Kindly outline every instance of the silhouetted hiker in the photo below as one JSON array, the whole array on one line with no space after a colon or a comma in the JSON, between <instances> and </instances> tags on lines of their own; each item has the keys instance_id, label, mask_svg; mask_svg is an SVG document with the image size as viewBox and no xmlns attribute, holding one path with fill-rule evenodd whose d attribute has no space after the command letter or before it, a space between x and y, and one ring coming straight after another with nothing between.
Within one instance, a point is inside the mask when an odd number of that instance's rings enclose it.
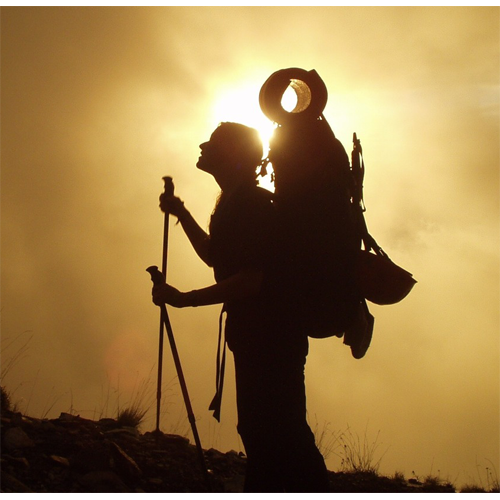
<instances>
[{"instance_id":1,"label":"silhouetted hiker","mask_svg":"<svg viewBox=\"0 0 500 500\"><path fill-rule=\"evenodd\" d=\"M238 428L247 456L245 492L329 492L326 464L315 444L314 436L307 423L304 371L309 339L292 314L283 314L284 309L276 303L274 267L278 258L274 250L274 212L271 193L257 186L256 169L261 162L263 151L261 142L256 130L234 123L222 123L214 132L209 141L200 145L201 153L197 167L213 176L222 190L212 216L208 235L196 222L179 198L162 196L160 206L162 210L176 216L200 258L214 269L216 284L202 289L183 293L167 284L153 288L153 299L156 304L166 303L178 308L223 303L227 315L225 332L228 346L233 353L235 362L238 418ZM211 406L217 419L221 395L219 391Z\"/></svg>"}]
</instances>

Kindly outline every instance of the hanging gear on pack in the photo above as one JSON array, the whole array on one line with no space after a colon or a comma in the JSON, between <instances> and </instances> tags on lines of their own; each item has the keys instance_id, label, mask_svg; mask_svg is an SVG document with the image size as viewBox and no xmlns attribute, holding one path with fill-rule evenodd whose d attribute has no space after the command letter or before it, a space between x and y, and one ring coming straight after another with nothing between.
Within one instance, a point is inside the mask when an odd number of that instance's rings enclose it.
<instances>
[{"instance_id":1,"label":"hanging gear on pack","mask_svg":"<svg viewBox=\"0 0 500 500\"><path fill-rule=\"evenodd\" d=\"M366 209L363 197L363 182L365 170L363 155L360 141L354 132L353 137L353 149L351 157L352 165L352 171L355 182L355 187L353 203L358 209L358 224L364 248L359 254L358 267L357 273L359 286L362 294L369 301L379 305L395 304L405 298L410 292L416 282L410 273L395 264L377 243L368 231L364 216Z\"/></svg>"},{"instance_id":2,"label":"hanging gear on pack","mask_svg":"<svg viewBox=\"0 0 500 500\"><path fill-rule=\"evenodd\" d=\"M327 99L326 86L315 70L307 71L300 68L288 68L273 73L262 86L259 97L260 106L265 115L277 125L271 142L268 161L272 164L277 218L278 257L280 263L277 267L279 292L286 295L289 310L298 313L309 336L319 338L334 336L344 337L344 343L350 346L353 356L358 359L363 357L370 344L374 321L365 300L377 303L394 303L406 296L415 282L410 274L393 264L368 232L364 217L363 187L364 167L360 142L355 135L351 166L344 148L335 136L323 114ZM290 86L295 92L298 101L292 111L286 111L282 105L283 94Z\"/></svg>"}]
</instances>

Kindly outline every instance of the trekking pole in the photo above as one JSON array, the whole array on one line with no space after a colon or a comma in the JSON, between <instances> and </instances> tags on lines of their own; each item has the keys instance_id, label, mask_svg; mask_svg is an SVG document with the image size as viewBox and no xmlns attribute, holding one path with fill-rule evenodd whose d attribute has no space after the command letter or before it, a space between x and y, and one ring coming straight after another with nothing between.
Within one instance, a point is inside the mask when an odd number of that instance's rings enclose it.
<instances>
[{"instance_id":1,"label":"trekking pole","mask_svg":"<svg viewBox=\"0 0 500 500\"><path fill-rule=\"evenodd\" d=\"M156 433L159 433L159 425L161 398L161 390L164 328L166 329L183 397L196 446L199 460L209 491L212 491L210 478L205 461L201 444L187 388L173 334L173 332L165 304L160 305L161 313L160 324L159 358L158 369L157 407ZM169 222L168 224L169 213L165 213L162 264L163 272L160 272L156 266L149 267L146 271L150 273L153 284L157 285L165 283L167 264L168 236ZM172 196L174 189L172 178L168 177L164 177L165 187L165 193Z\"/></svg>"},{"instance_id":2,"label":"trekking pole","mask_svg":"<svg viewBox=\"0 0 500 500\"><path fill-rule=\"evenodd\" d=\"M165 320L164 322L163 311L161 311L159 337L159 346L158 369L157 392L157 403L156 426L155 432L160 432L159 428L161 399L162 393L162 376L163 354L164 328ZM169 214L165 213L164 219L163 242L162 265L162 279L166 281L168 244L169 226ZM164 193L172 197L174 193L174 185L171 177L163 177L164 185Z\"/></svg>"}]
</instances>

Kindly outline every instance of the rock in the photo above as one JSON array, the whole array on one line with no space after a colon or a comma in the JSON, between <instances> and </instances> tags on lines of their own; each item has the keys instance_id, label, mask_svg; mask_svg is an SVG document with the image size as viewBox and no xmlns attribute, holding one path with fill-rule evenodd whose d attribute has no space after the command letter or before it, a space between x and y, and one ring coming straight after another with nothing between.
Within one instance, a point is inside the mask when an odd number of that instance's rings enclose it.
<instances>
[{"instance_id":1,"label":"rock","mask_svg":"<svg viewBox=\"0 0 500 500\"><path fill-rule=\"evenodd\" d=\"M113 419L105 419L96 422L69 414L63 414L59 419L51 420L35 419L3 410L1 422L2 443L0 460L1 472L1 493L72 493L204 493L208 491L206 476L200 466L197 448L184 437L155 431L142 434L134 430L119 428ZM437 484L411 484L412 481L390 479L373 473L329 472L331 492L346 493L366 493L453 492L452 488ZM225 453L209 448L204 454L214 493L239 492L243 489L246 459L242 453L233 450ZM106 432L115 427L119 432Z\"/></svg>"},{"instance_id":2,"label":"rock","mask_svg":"<svg viewBox=\"0 0 500 500\"><path fill-rule=\"evenodd\" d=\"M11 450L30 448L34 447L35 443L29 437L20 427L14 427L7 430L4 436L3 443L6 449Z\"/></svg>"}]
</instances>

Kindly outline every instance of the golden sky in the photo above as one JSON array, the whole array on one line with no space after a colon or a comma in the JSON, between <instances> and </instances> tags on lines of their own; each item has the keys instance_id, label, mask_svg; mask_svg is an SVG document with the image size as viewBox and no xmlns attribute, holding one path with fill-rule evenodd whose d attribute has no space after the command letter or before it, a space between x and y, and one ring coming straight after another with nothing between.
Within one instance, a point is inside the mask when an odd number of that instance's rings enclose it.
<instances>
[{"instance_id":1,"label":"golden sky","mask_svg":"<svg viewBox=\"0 0 500 500\"><path fill-rule=\"evenodd\" d=\"M2 148L1 187L2 381L26 413L39 417L73 411L87 418L112 416L117 406L124 407L141 391L150 410L144 430L154 428L159 311L151 302L148 266L161 264L163 219L157 205L164 175L172 175L178 193L202 226L207 225L218 191L213 178L195 169L199 148L220 121L232 120L255 126L266 125L257 103L260 87L273 71L294 66L318 71L330 91L325 116L349 153L353 131L361 139L366 159L365 194L368 228L394 261L411 271L419 282L406 300L394 306L369 306L375 317L375 335L366 357L356 361L338 338L311 341L306 373L309 417L312 427L328 425L331 432L350 429L371 444L378 437L381 472L439 476L457 483L486 481L486 468L499 470L499 8L458 7L262 7L26 8L1 8ZM206 410L214 393L218 306L170 311L170 315L203 446L242 450L235 428L236 415L232 369L229 365L220 426ZM168 280L183 291L212 284L212 272L197 260L179 226L170 225ZM168 345L164 353L163 432L190 433ZM333 454L326 463L336 470L341 460Z\"/></svg>"}]
</instances>

